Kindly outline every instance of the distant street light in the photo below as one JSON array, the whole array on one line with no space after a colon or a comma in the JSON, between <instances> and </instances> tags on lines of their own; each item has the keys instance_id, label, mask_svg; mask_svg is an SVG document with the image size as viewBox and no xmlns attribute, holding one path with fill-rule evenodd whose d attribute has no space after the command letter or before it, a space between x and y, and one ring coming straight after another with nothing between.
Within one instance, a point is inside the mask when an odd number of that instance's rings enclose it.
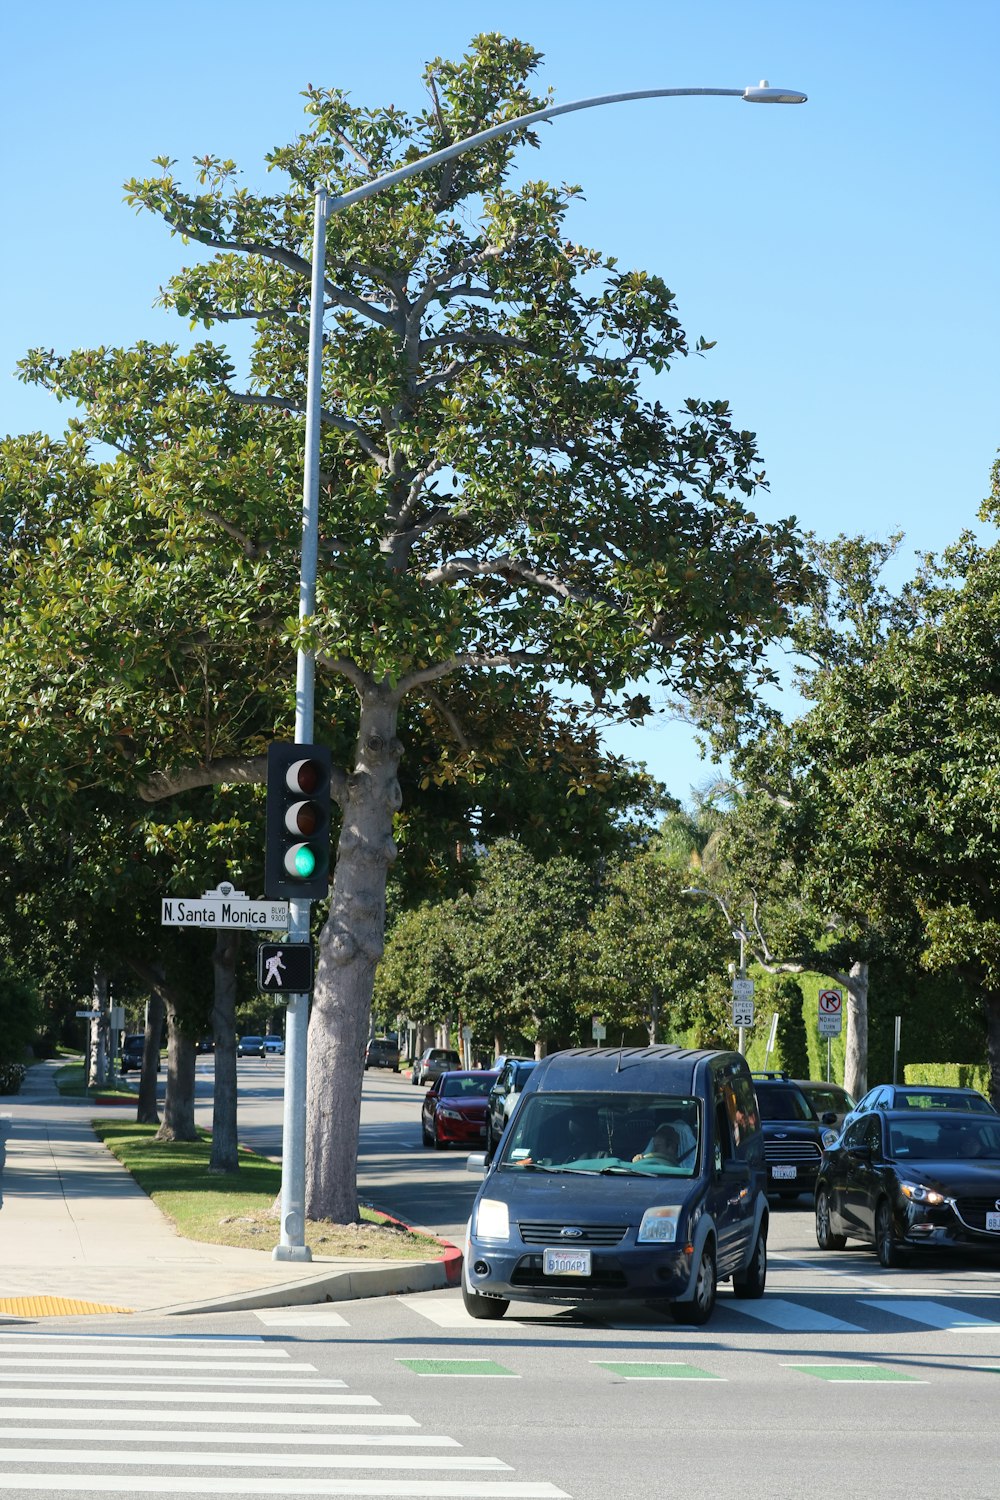
<instances>
[{"instance_id":1,"label":"distant street light","mask_svg":"<svg viewBox=\"0 0 1000 1500\"><path fill-rule=\"evenodd\" d=\"M299 624L314 613L318 559L321 398L326 217L503 135L567 113L606 105L655 98L712 96L737 98L753 104L802 104L808 96L798 91L773 88L763 79L758 85L740 89L692 88L654 89L597 96L547 107L496 125L334 197L322 186L315 193L306 415L299 606ZM305 1241L306 1064L307 1060L308 995L289 996L287 1013L280 1236L272 1257L278 1260L311 1260ZM313 742L315 669L314 653L300 648L297 654L295 743L308 744ZM310 900L290 902L290 943L310 942Z\"/></svg>"}]
</instances>

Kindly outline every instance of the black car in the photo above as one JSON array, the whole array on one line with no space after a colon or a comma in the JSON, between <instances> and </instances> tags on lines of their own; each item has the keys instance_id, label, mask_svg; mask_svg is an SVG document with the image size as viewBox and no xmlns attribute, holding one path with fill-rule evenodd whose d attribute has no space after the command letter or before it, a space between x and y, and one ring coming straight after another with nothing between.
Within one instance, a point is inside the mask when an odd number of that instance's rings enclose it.
<instances>
[{"instance_id":1,"label":"black car","mask_svg":"<svg viewBox=\"0 0 1000 1500\"><path fill-rule=\"evenodd\" d=\"M400 1058L398 1042L387 1036L380 1036L371 1038L367 1046L364 1066L366 1071L372 1067L382 1067L389 1068L394 1072L398 1073L400 1068Z\"/></svg>"},{"instance_id":2,"label":"black car","mask_svg":"<svg viewBox=\"0 0 1000 1500\"><path fill-rule=\"evenodd\" d=\"M487 1121L486 1146L487 1156L490 1160L494 1154L509 1120L515 1103L527 1079L537 1065L536 1060L507 1058L503 1065L489 1095Z\"/></svg>"},{"instance_id":3,"label":"black car","mask_svg":"<svg viewBox=\"0 0 1000 1500\"><path fill-rule=\"evenodd\" d=\"M905 1110L871 1111L850 1122L836 1144L824 1154L816 1189L816 1239L822 1250L842 1250L849 1238L871 1242L883 1267L897 1266L909 1251L932 1249L969 1252L1000 1261L1000 1116L991 1111Z\"/></svg>"},{"instance_id":4,"label":"black car","mask_svg":"<svg viewBox=\"0 0 1000 1500\"><path fill-rule=\"evenodd\" d=\"M800 1086L785 1074L769 1073L753 1075L763 1134L768 1193L790 1200L814 1189L823 1150L837 1139L836 1116L831 1110L821 1117L813 1107Z\"/></svg>"},{"instance_id":5,"label":"black car","mask_svg":"<svg viewBox=\"0 0 1000 1500\"><path fill-rule=\"evenodd\" d=\"M120 1071L123 1076L133 1070L141 1072L145 1040L144 1033L126 1035L122 1044L120 1060ZM157 1061L157 1072L161 1071L161 1064L158 1056Z\"/></svg>"},{"instance_id":6,"label":"black car","mask_svg":"<svg viewBox=\"0 0 1000 1500\"><path fill-rule=\"evenodd\" d=\"M856 1118L876 1110L883 1111L904 1108L918 1110L951 1109L979 1111L996 1114L996 1110L990 1101L978 1091L969 1087L918 1084L881 1084L868 1090L845 1120L844 1124L850 1123Z\"/></svg>"}]
</instances>

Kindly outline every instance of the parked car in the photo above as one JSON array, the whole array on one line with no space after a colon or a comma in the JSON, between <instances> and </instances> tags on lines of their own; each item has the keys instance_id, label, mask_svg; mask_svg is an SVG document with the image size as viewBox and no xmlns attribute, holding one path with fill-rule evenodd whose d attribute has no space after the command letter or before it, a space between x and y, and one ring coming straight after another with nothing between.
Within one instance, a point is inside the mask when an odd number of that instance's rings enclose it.
<instances>
[{"instance_id":1,"label":"parked car","mask_svg":"<svg viewBox=\"0 0 1000 1500\"><path fill-rule=\"evenodd\" d=\"M837 1139L834 1122L821 1119L801 1088L784 1073L753 1074L753 1085L758 1103L767 1173L767 1191L789 1201L814 1189L823 1150Z\"/></svg>"},{"instance_id":2,"label":"parked car","mask_svg":"<svg viewBox=\"0 0 1000 1500\"><path fill-rule=\"evenodd\" d=\"M196 1045L196 1052L199 1054L209 1054L214 1053L215 1048L214 1039L210 1036L200 1037Z\"/></svg>"},{"instance_id":3,"label":"parked car","mask_svg":"<svg viewBox=\"0 0 1000 1500\"><path fill-rule=\"evenodd\" d=\"M872 1243L882 1267L897 1266L909 1252L931 1249L968 1252L1000 1262L1000 1116L987 1110L905 1109L867 1111L849 1123L835 1145L824 1154L817 1183L815 1214L817 1243L822 1250L842 1250L850 1238Z\"/></svg>"},{"instance_id":4,"label":"parked car","mask_svg":"<svg viewBox=\"0 0 1000 1500\"><path fill-rule=\"evenodd\" d=\"M126 1034L122 1044L119 1069L123 1076L133 1070L141 1072L145 1040L144 1034ZM157 1073L161 1072L161 1060L158 1054L157 1059Z\"/></svg>"},{"instance_id":5,"label":"parked car","mask_svg":"<svg viewBox=\"0 0 1000 1500\"><path fill-rule=\"evenodd\" d=\"M238 1057L253 1055L264 1057L266 1052L264 1036L248 1034L239 1038L237 1049Z\"/></svg>"},{"instance_id":6,"label":"parked car","mask_svg":"<svg viewBox=\"0 0 1000 1500\"><path fill-rule=\"evenodd\" d=\"M453 1050L428 1047L414 1064L410 1081L414 1085L426 1085L445 1071L461 1069L461 1060L458 1053Z\"/></svg>"},{"instance_id":7,"label":"parked car","mask_svg":"<svg viewBox=\"0 0 1000 1500\"><path fill-rule=\"evenodd\" d=\"M372 1067L384 1067L391 1068L393 1072L398 1073L400 1068L400 1058L398 1041L387 1036L372 1038L367 1045L365 1061L365 1069Z\"/></svg>"},{"instance_id":8,"label":"parked car","mask_svg":"<svg viewBox=\"0 0 1000 1500\"><path fill-rule=\"evenodd\" d=\"M659 1046L638 1048L575 1048L542 1058L525 1082L499 1149L477 1193L467 1231L462 1282L464 1307L476 1319L502 1318L512 1298L559 1304L598 1301L646 1301L668 1310L677 1321L701 1326L712 1316L718 1282L731 1279L736 1297L759 1298L765 1290L768 1216L762 1137L749 1069L739 1053ZM651 1148L667 1136L673 1139L674 1159ZM468 1170L482 1170L486 1157L473 1153Z\"/></svg>"},{"instance_id":9,"label":"parked car","mask_svg":"<svg viewBox=\"0 0 1000 1500\"><path fill-rule=\"evenodd\" d=\"M445 1071L435 1080L425 1096L422 1107L422 1139L424 1145L441 1149L452 1143L482 1145L486 1136L487 1096L498 1075L488 1071Z\"/></svg>"},{"instance_id":10,"label":"parked car","mask_svg":"<svg viewBox=\"0 0 1000 1500\"><path fill-rule=\"evenodd\" d=\"M285 1049L285 1043L283 1038L277 1035L269 1034L264 1037L264 1044L265 1054L269 1054L284 1055Z\"/></svg>"},{"instance_id":11,"label":"parked car","mask_svg":"<svg viewBox=\"0 0 1000 1500\"><path fill-rule=\"evenodd\" d=\"M857 1108L852 1096L841 1086L829 1082L797 1079L793 1081L806 1097L817 1115L824 1123L839 1131L848 1115Z\"/></svg>"},{"instance_id":12,"label":"parked car","mask_svg":"<svg viewBox=\"0 0 1000 1500\"><path fill-rule=\"evenodd\" d=\"M510 1118L516 1100L532 1071L538 1065L534 1059L507 1059L499 1071L497 1079L489 1093L487 1116L486 1151L488 1160L492 1158Z\"/></svg>"},{"instance_id":13,"label":"parked car","mask_svg":"<svg viewBox=\"0 0 1000 1500\"><path fill-rule=\"evenodd\" d=\"M872 1088L861 1098L845 1122L850 1123L855 1118L875 1110L883 1111L903 1108L927 1110L938 1109L960 1109L996 1113L993 1104L977 1090L964 1087L915 1084L882 1084Z\"/></svg>"}]
</instances>

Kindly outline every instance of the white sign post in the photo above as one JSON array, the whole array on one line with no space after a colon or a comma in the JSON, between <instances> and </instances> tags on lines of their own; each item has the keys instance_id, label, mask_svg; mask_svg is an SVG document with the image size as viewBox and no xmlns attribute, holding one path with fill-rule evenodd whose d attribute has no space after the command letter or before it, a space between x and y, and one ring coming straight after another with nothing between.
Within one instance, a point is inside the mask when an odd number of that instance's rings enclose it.
<instances>
[{"instance_id":1,"label":"white sign post","mask_svg":"<svg viewBox=\"0 0 1000 1500\"><path fill-rule=\"evenodd\" d=\"M838 989L820 989L818 1000L818 1023L819 1035L827 1037L827 1082L831 1082L831 1037L840 1035L842 1030L842 1012L843 992Z\"/></svg>"},{"instance_id":2,"label":"white sign post","mask_svg":"<svg viewBox=\"0 0 1000 1500\"><path fill-rule=\"evenodd\" d=\"M206 892L199 898L162 898L161 925L231 929L283 931L289 927L289 903L250 898L227 882L221 882L217 888Z\"/></svg>"}]
</instances>

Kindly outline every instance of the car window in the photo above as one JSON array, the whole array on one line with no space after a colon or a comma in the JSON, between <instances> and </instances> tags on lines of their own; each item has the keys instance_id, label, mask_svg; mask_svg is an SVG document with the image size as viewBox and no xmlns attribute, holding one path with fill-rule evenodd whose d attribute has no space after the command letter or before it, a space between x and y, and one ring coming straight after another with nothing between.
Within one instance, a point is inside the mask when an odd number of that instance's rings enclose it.
<instances>
[{"instance_id":1,"label":"car window","mask_svg":"<svg viewBox=\"0 0 1000 1500\"><path fill-rule=\"evenodd\" d=\"M856 1149L863 1144L869 1121L867 1116L863 1116L849 1124L845 1132L843 1138L844 1147L849 1150Z\"/></svg>"},{"instance_id":2,"label":"car window","mask_svg":"<svg viewBox=\"0 0 1000 1500\"><path fill-rule=\"evenodd\" d=\"M846 1092L834 1087L824 1088L811 1085L807 1092L810 1101L817 1113L831 1112L840 1113L853 1108L853 1100Z\"/></svg>"},{"instance_id":3,"label":"car window","mask_svg":"<svg viewBox=\"0 0 1000 1500\"><path fill-rule=\"evenodd\" d=\"M891 1153L896 1158L934 1161L973 1160L1000 1161L1000 1122L958 1119L928 1114L920 1118L891 1123Z\"/></svg>"},{"instance_id":4,"label":"car window","mask_svg":"<svg viewBox=\"0 0 1000 1500\"><path fill-rule=\"evenodd\" d=\"M697 1162L701 1127L698 1100L687 1097L616 1092L534 1094L527 1096L507 1134L499 1169L621 1173L641 1175L691 1176Z\"/></svg>"},{"instance_id":5,"label":"car window","mask_svg":"<svg viewBox=\"0 0 1000 1500\"><path fill-rule=\"evenodd\" d=\"M816 1116L808 1101L799 1089L793 1086L784 1084L775 1086L757 1087L760 1118L765 1121L815 1121Z\"/></svg>"}]
</instances>

